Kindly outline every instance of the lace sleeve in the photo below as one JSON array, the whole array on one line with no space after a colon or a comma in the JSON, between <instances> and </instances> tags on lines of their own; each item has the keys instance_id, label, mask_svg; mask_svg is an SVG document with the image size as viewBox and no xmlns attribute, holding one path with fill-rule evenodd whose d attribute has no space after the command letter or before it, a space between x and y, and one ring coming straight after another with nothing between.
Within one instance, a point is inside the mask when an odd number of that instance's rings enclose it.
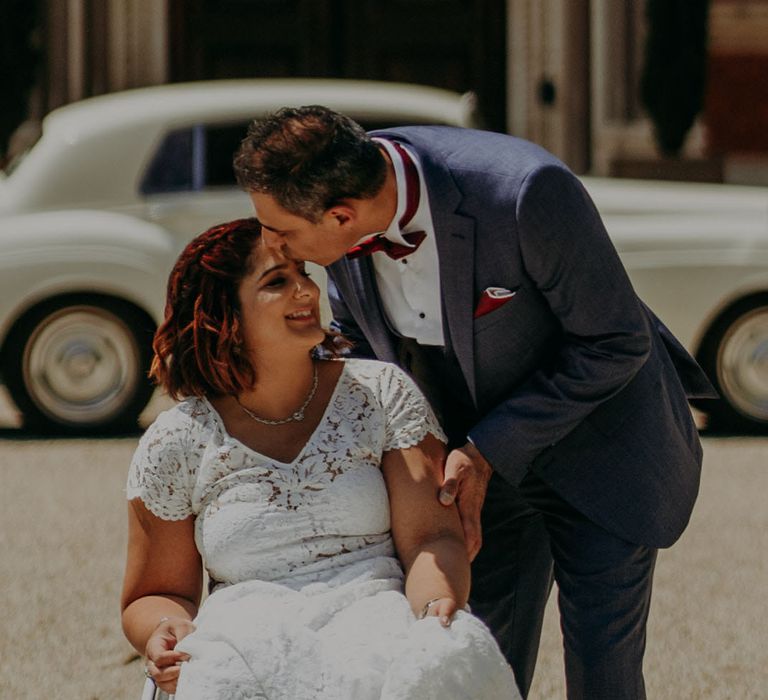
<instances>
[{"instance_id":1,"label":"lace sleeve","mask_svg":"<svg viewBox=\"0 0 768 700\"><path fill-rule=\"evenodd\" d=\"M139 498L153 514L164 520L181 520L192 514L190 475L188 465L188 455L184 438L186 431L180 415L175 409L162 413L143 435L133 456L129 471L126 492L128 500Z\"/></svg>"},{"instance_id":2,"label":"lace sleeve","mask_svg":"<svg viewBox=\"0 0 768 700\"><path fill-rule=\"evenodd\" d=\"M395 365L388 365L382 376L382 402L385 414L385 439L384 450L401 449L417 445L429 433L445 443L447 440L427 400L411 378Z\"/></svg>"}]
</instances>

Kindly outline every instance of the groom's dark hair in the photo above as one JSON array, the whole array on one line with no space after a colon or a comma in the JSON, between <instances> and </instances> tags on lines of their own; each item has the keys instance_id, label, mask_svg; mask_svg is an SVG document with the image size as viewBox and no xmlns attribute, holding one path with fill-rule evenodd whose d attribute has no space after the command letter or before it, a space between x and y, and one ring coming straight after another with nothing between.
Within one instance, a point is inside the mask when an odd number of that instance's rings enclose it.
<instances>
[{"instance_id":1,"label":"groom's dark hair","mask_svg":"<svg viewBox=\"0 0 768 700\"><path fill-rule=\"evenodd\" d=\"M284 108L252 123L234 159L234 168L238 183L246 191L270 194L286 211L316 223L326 210L345 198L366 199L374 196L383 188L386 172L385 161L377 145L355 121L344 115L322 106L307 106L298 108Z\"/></svg>"}]
</instances>

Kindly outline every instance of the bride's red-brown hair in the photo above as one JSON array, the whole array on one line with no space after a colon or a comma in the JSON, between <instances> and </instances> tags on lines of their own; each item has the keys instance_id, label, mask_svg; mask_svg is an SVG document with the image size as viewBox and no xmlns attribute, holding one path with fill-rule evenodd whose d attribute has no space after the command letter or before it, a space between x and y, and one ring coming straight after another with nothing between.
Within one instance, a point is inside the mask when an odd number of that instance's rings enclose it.
<instances>
[{"instance_id":1,"label":"bride's red-brown hair","mask_svg":"<svg viewBox=\"0 0 768 700\"><path fill-rule=\"evenodd\" d=\"M149 376L175 399L191 396L210 397L238 394L255 385L256 373L243 347L238 290L243 279L253 271L255 262L255 245L261 235L261 223L255 218L237 220L212 227L191 241L181 253L169 276L164 320L156 332L153 343L154 356ZM332 355L337 355L341 346L329 332L323 347Z\"/></svg>"}]
</instances>

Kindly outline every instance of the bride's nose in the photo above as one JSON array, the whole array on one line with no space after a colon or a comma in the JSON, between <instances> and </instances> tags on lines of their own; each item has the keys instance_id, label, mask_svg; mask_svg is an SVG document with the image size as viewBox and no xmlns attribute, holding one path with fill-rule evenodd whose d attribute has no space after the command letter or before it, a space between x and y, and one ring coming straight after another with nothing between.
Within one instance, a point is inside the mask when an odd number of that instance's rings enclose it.
<instances>
[{"instance_id":1,"label":"bride's nose","mask_svg":"<svg viewBox=\"0 0 768 700\"><path fill-rule=\"evenodd\" d=\"M296 298L311 297L313 293L313 289L314 285L310 278L301 276L296 282L294 289L294 295Z\"/></svg>"}]
</instances>

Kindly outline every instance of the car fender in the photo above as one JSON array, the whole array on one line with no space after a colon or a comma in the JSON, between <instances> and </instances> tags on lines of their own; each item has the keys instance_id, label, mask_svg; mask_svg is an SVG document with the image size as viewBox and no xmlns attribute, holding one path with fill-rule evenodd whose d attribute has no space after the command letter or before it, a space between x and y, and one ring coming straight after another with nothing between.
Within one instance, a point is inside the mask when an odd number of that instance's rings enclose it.
<instances>
[{"instance_id":1,"label":"car fender","mask_svg":"<svg viewBox=\"0 0 768 700\"><path fill-rule=\"evenodd\" d=\"M745 295L765 290L768 276L768 218L750 199L754 208L739 214L729 210L724 213L683 211L658 213L652 210L642 215L628 205L624 211L606 209L602 214L605 225L638 294L692 353L697 351L704 333L724 308Z\"/></svg>"},{"instance_id":2,"label":"car fender","mask_svg":"<svg viewBox=\"0 0 768 700\"><path fill-rule=\"evenodd\" d=\"M702 312L696 332L690 342L690 348L693 355L698 355L703 340L707 333L716 321L730 308L742 300L754 296L768 293L768 255L763 255L762 260L756 259L753 264L729 270L713 286L713 295L717 299L710 306L706 312Z\"/></svg>"},{"instance_id":3,"label":"car fender","mask_svg":"<svg viewBox=\"0 0 768 700\"><path fill-rule=\"evenodd\" d=\"M172 236L160 226L126 215L85 210L67 210L5 217L0 220L0 245L3 251L0 257L0 337L4 338L12 324L28 309L46 299L68 293L92 293L118 297L134 304L146 312L157 322L162 319L167 276L178 252Z\"/></svg>"}]
</instances>

